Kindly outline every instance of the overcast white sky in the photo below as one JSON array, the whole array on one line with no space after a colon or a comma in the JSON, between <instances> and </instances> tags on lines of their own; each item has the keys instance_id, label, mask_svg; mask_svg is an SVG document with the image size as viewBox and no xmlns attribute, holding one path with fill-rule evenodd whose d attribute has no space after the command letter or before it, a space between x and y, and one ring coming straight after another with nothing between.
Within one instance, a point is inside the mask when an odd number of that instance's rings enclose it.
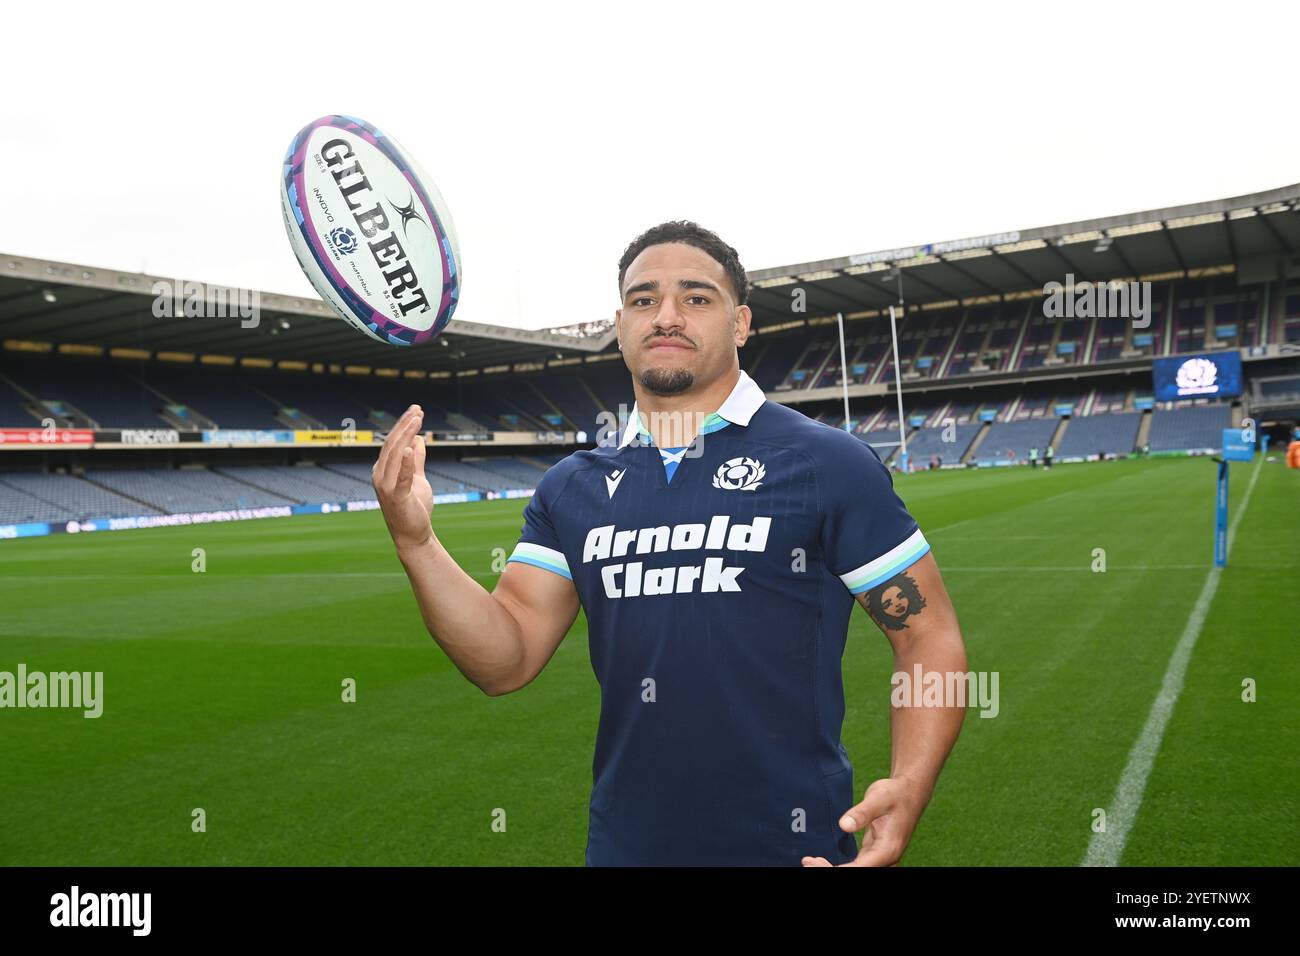
<instances>
[{"instance_id":1,"label":"overcast white sky","mask_svg":"<svg viewBox=\"0 0 1300 956\"><path fill-rule=\"evenodd\" d=\"M719 232L753 269L1249 193L1300 181L1300 124L1294 119L1296 3L1048 3L675 2L533 3L198 3L10 4L4 14L6 83L0 125L5 191L0 217L0 251L312 296L287 243L277 201L280 160L295 131L328 112L361 116L395 137L433 177L451 208L462 248L464 283L456 318L534 328L613 316L618 256L635 234L665 219L691 218Z\"/></svg>"}]
</instances>

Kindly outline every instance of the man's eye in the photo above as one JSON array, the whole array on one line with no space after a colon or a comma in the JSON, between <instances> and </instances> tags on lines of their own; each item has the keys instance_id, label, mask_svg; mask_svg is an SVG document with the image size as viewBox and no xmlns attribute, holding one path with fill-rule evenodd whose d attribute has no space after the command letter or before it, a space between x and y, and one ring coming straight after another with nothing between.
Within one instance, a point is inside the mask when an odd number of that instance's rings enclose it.
<instances>
[{"instance_id":1,"label":"man's eye","mask_svg":"<svg viewBox=\"0 0 1300 956\"><path fill-rule=\"evenodd\" d=\"M689 297L688 301L694 301L698 304L707 304L708 300L703 296L698 295L694 295Z\"/></svg>"},{"instance_id":2,"label":"man's eye","mask_svg":"<svg viewBox=\"0 0 1300 956\"><path fill-rule=\"evenodd\" d=\"M641 297L634 300L632 304L636 306L648 304L653 300L647 297Z\"/></svg>"}]
</instances>

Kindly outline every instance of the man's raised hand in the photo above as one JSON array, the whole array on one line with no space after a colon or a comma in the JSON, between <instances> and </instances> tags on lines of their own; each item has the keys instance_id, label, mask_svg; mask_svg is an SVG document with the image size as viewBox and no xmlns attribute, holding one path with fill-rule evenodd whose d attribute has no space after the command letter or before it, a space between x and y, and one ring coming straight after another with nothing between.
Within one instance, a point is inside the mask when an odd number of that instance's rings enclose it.
<instances>
[{"instance_id":1,"label":"man's raised hand","mask_svg":"<svg viewBox=\"0 0 1300 956\"><path fill-rule=\"evenodd\" d=\"M372 472L372 482L388 528L399 553L421 547L433 538L430 522L433 505L432 489L424 473L426 450L422 430L423 411L418 405L411 405L388 434Z\"/></svg>"}]
</instances>

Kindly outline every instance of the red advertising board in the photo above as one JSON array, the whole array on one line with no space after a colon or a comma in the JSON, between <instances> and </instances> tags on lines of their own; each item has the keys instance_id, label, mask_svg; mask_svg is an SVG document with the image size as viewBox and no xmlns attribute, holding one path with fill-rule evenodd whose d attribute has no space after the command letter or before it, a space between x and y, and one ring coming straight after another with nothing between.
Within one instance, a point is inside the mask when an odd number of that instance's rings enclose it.
<instances>
[{"instance_id":1,"label":"red advertising board","mask_svg":"<svg viewBox=\"0 0 1300 956\"><path fill-rule=\"evenodd\" d=\"M32 428L30 429L0 429L0 446L9 445L92 445L94 440L94 431L90 429L54 429Z\"/></svg>"}]
</instances>

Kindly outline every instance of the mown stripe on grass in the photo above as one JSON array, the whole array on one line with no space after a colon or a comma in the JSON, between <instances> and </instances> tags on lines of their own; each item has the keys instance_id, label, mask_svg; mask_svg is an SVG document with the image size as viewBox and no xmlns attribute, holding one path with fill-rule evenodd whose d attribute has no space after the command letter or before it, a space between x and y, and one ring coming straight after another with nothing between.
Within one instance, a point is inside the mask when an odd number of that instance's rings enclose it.
<instances>
[{"instance_id":1,"label":"mown stripe on grass","mask_svg":"<svg viewBox=\"0 0 1300 956\"><path fill-rule=\"evenodd\" d=\"M1120 863L1128 837L1140 809L1147 782L1184 683L1191 656L1218 587L1222 570L1216 566L1211 568L1164 674L1160 691L1152 705L1145 724L1132 749L1106 816L1106 830L1093 833L1082 866L1116 866ZM1257 461L1245 494L1230 524L1227 543L1229 553L1259 476L1263 456Z\"/></svg>"}]
</instances>

